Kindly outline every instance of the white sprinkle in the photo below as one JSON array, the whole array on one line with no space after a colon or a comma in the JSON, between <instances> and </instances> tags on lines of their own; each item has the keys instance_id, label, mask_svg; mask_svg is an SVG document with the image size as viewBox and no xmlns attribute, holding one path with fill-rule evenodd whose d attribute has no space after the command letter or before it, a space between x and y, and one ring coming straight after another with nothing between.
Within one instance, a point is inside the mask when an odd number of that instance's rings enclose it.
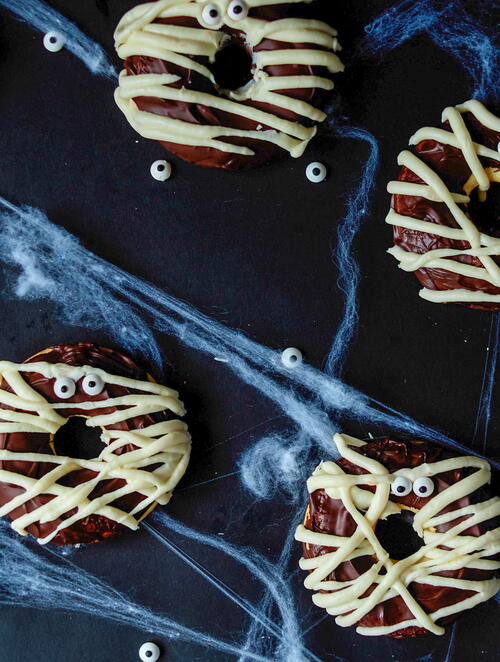
<instances>
[{"instance_id":1,"label":"white sprinkle","mask_svg":"<svg viewBox=\"0 0 500 662\"><path fill-rule=\"evenodd\" d=\"M213 357L215 361L220 362L227 363L230 361L226 358L220 357Z\"/></svg>"},{"instance_id":2,"label":"white sprinkle","mask_svg":"<svg viewBox=\"0 0 500 662\"><path fill-rule=\"evenodd\" d=\"M302 352L298 349L293 347L289 347L282 352L281 356L281 360L284 366L290 369L299 367L303 361L303 357Z\"/></svg>"},{"instance_id":3,"label":"white sprinkle","mask_svg":"<svg viewBox=\"0 0 500 662\"><path fill-rule=\"evenodd\" d=\"M170 163L165 160L157 160L152 164L150 169L151 175L155 180L163 182L170 178L172 172L172 168Z\"/></svg>"},{"instance_id":4,"label":"white sprinkle","mask_svg":"<svg viewBox=\"0 0 500 662\"><path fill-rule=\"evenodd\" d=\"M65 44L65 40L64 36L60 33L55 31L50 31L44 35L43 42L44 47L49 51L54 53L59 51L63 48Z\"/></svg>"},{"instance_id":5,"label":"white sprinkle","mask_svg":"<svg viewBox=\"0 0 500 662\"><path fill-rule=\"evenodd\" d=\"M306 171L306 176L308 180L314 183L318 183L323 182L327 175L327 169L325 165L319 162L312 162L307 166Z\"/></svg>"},{"instance_id":6,"label":"white sprinkle","mask_svg":"<svg viewBox=\"0 0 500 662\"><path fill-rule=\"evenodd\" d=\"M157 662L160 656L160 649L155 643L151 642L146 642L139 648L139 657L142 662Z\"/></svg>"}]
</instances>

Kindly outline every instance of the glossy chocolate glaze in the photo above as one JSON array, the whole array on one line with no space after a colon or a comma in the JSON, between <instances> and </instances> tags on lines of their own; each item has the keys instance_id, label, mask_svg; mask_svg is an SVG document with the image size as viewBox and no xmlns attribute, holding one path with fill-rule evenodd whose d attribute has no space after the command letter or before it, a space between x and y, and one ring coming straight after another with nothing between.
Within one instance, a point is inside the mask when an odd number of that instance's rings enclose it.
<instances>
[{"instance_id":1,"label":"glossy chocolate glaze","mask_svg":"<svg viewBox=\"0 0 500 662\"><path fill-rule=\"evenodd\" d=\"M471 172L460 150L433 140L425 140L408 149L414 153L440 176L452 192L462 193L464 185L470 177ZM452 227L459 227L445 203L434 202L418 196L393 195L391 206L397 213L429 222ZM473 278L442 269L430 268L421 268L414 273L424 287L434 290L466 289L472 291L480 291L491 294L500 294L500 288L480 279ZM464 250L470 248L468 242L455 240L401 227L393 226L394 244L409 252L422 254L434 249L449 248ZM483 126L469 113L465 113L463 118L474 140L496 151L500 138L500 134ZM480 214L473 218L467 205L459 204L477 226L493 236L500 237L500 219L485 218ZM402 167L397 180L418 183L424 182L408 168ZM472 308L499 310L500 304L486 302L465 304ZM472 256L456 256L455 261L482 267L480 260ZM487 195L498 202L500 198L500 184L492 183ZM481 157L482 163L487 167L499 167L499 163ZM481 203L475 206L480 211ZM449 125L445 122L444 126L449 130ZM500 263L500 258L494 258Z\"/></svg>"},{"instance_id":2,"label":"glossy chocolate glaze","mask_svg":"<svg viewBox=\"0 0 500 662\"><path fill-rule=\"evenodd\" d=\"M434 444L419 441L405 442L383 439L368 443L357 451L380 462L391 472L405 467L409 468L457 456L457 454ZM340 500L330 498L324 490L318 490L311 494L304 524L309 530L346 537L352 535L356 528L355 522ZM410 585L410 591L426 611L431 612L464 599L474 592L448 587L439 587L416 583ZM393 625L414 617L400 596L396 596L378 605L359 621L358 626L371 627ZM419 510L434 496L470 473L466 468L437 474L433 479L435 488L434 494L426 498L417 497L413 492L404 497L396 496L391 493L390 499L411 509ZM376 562L372 556L364 556L343 563L328 576L328 580L344 581L356 579ZM496 575L495 571L464 569L442 572L436 574L463 579L487 579ZM482 488L452 503L440 513L450 512L485 499L491 495ZM496 518L468 528L462 535L478 536L500 525L500 521ZM317 557L336 549L317 545L303 544L303 553L305 558ZM413 626L394 632L391 636L398 638L428 633L424 628ZM342 458L336 462L349 474L365 474L366 470ZM437 531L444 532L466 518L462 517L437 527ZM439 621L440 626L452 620L456 616ZM368 595L375 589L373 584L364 595Z\"/></svg>"},{"instance_id":3,"label":"glossy chocolate glaze","mask_svg":"<svg viewBox=\"0 0 500 662\"><path fill-rule=\"evenodd\" d=\"M41 361L79 366L85 365L100 368L111 374L147 381L149 375L130 358L119 352L88 343L80 343L76 345L58 345L31 357L25 363ZM127 530L124 526L103 516L94 514L76 522L59 532L51 541L58 545L98 542ZM75 408L59 410L59 414L67 418L74 416L89 416L113 413L116 409L111 407L84 411L78 408L78 402L93 400L99 401L141 391L107 383L100 395L90 396L83 392L80 379L75 395L64 402L75 402ZM35 452L53 454L50 444L50 434L28 433L0 434L0 448L16 452ZM6 461L0 463L0 468L35 478L40 478L54 468L55 464ZM23 377L29 385L51 402L59 401L53 391L53 380L36 373L24 373ZM134 418L118 424L107 426L107 429L123 429L141 428L169 418L168 413L160 412L155 414ZM36 523L26 528L36 538L42 538L50 534L62 520L74 514L72 509L56 520L44 524ZM73 487L92 479L96 475L93 471L82 469L67 474L59 483ZM9 514L13 520L51 500L53 496L41 495L30 500ZM126 483L121 479L102 480L91 494L91 498L119 489ZM25 490L21 487L0 482L0 505L3 505ZM132 493L111 504L129 512L145 497L138 493ZM116 452L125 453L137 448L130 443ZM0 388L13 392L3 379Z\"/></svg>"},{"instance_id":4,"label":"glossy chocolate glaze","mask_svg":"<svg viewBox=\"0 0 500 662\"><path fill-rule=\"evenodd\" d=\"M160 141L166 149L184 160L201 166L228 169L242 169L256 166L268 162L284 150L268 141L239 137L224 137L225 142L251 148L255 153L251 156L229 153L209 147L192 146ZM244 130L257 130L258 123L244 117L200 104L146 97L135 97L134 101L140 110L200 125L223 126ZM125 60L125 68L128 75L151 73L165 73L178 75L181 79L172 86L214 94L218 92L207 79L196 72L156 58L133 55ZM324 68L298 64L268 66L264 70L271 76L308 75L330 75ZM242 104L254 107L291 121L299 121L306 126L312 125L309 120L287 109L248 99ZM251 15L270 21L285 17L292 13L288 4L275 7L252 8ZM320 49L317 45L304 43L285 43L264 38L255 48L255 52L282 48L293 49L303 48ZM276 90L277 93L311 102L322 95L323 91L310 88L292 90ZM200 28L198 22L193 17L174 17L154 21L158 23ZM220 29L227 34L231 40L252 55L243 33L225 26ZM210 69L211 65L207 57L187 56ZM263 130L272 128L261 124Z\"/></svg>"}]
</instances>

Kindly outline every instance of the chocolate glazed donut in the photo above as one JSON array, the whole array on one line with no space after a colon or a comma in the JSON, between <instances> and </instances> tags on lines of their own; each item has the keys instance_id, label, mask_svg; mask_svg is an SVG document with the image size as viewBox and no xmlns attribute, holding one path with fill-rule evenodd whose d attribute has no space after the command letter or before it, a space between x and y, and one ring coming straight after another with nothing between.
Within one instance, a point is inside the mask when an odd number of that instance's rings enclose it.
<instances>
[{"instance_id":1,"label":"chocolate glazed donut","mask_svg":"<svg viewBox=\"0 0 500 662\"><path fill-rule=\"evenodd\" d=\"M59 345L43 351L18 365L0 361L0 513L10 515L14 527L27 516L30 523L18 529L20 533L30 533L43 542L50 541L59 545L100 542L132 527L159 503L167 503L173 486L183 474L189 457L190 441L186 426L174 415L183 415L183 408L174 391L158 385L129 357L119 352L88 343L73 345ZM100 426L103 432L103 453L94 460L73 460L66 469L62 466L70 459L57 456L53 443L54 433L68 418L85 417L91 426ZM167 458L168 438L172 446L172 435L176 435L175 444L178 459ZM61 475L40 489L48 474L60 467ZM51 503L59 502L53 518L46 510ZM91 490L75 501L75 489L86 490ZM23 419L23 413L39 411L37 417ZM36 511L41 513L39 517L29 517ZM50 431L42 431L46 424Z\"/></svg>"},{"instance_id":2,"label":"chocolate glazed donut","mask_svg":"<svg viewBox=\"0 0 500 662\"><path fill-rule=\"evenodd\" d=\"M206 3L191 0L171 6L158 0L131 10L122 18L115 35L118 53L125 59L125 67L115 99L131 124L144 136L159 139L165 148L187 161L203 166L230 169L252 167L268 161L276 154L285 150L299 157L315 132L314 125L326 116L312 105L321 91L333 88L329 75L344 69L334 50L339 48L335 31L324 23L294 16L294 10L303 4L302 0L262 7L257 0L249 6L242 0L222 0ZM217 58L226 51L235 54L238 61L248 61L248 80L233 91L224 88L217 80ZM221 68L236 70L241 65L227 58ZM134 76L141 76L145 85L135 86ZM310 41L296 41L298 34L309 37ZM160 125L154 116L169 119ZM238 59L238 50L247 54ZM153 52L164 57L152 57Z\"/></svg>"},{"instance_id":3,"label":"chocolate glazed donut","mask_svg":"<svg viewBox=\"0 0 500 662\"><path fill-rule=\"evenodd\" d=\"M421 441L403 442L386 439L365 443L346 438L359 444L351 458L360 457L360 465L347 459L341 448L342 457L335 463L342 471L322 471L322 464L309 481L310 499L303 527L299 527L296 538L303 542L303 567L311 573L319 566L315 561L322 558L324 563L340 547L325 545L328 536L339 537L344 545L358 533L359 522L354 519L343 498L333 498L327 492L347 476L367 475L367 466L361 466L364 458L370 458L390 472L378 480L377 485L389 478L392 490L383 515L385 526L390 527L392 516L403 510L415 513L415 518L432 500L441 499L443 507L431 514L431 526L424 525L422 544L434 542L435 546L421 559L413 559L415 564L440 555L446 561L435 571L420 576L417 571L407 587L410 597L423 612L424 622L415 619L415 608L402 592L385 599L387 593L354 623L361 634L388 634L394 637L406 637L427 633L432 626L436 634L442 634L441 626L455 618L457 614L471 606L467 601L481 602L494 594L500 585L498 581L498 552L500 548L500 499L492 497L485 486L489 480L490 474L484 461L459 455L441 447ZM352 552L316 584L308 587L318 591L313 601L328 609L328 596L340 596L347 586L362 582L380 561L378 554L370 553L369 545L366 553ZM356 601L348 598L331 602L332 614L342 614L336 621L341 625L350 624L342 621L346 612L350 614L371 595L393 566L387 566L385 571L377 571L377 581L366 585ZM465 545L472 538L478 540L480 561L472 555L463 562L451 556L447 559L445 552L462 544L461 535ZM357 495L358 502L365 501L362 511L369 506L376 487L363 481L362 492ZM467 490L465 481L474 481L471 463L487 472L480 481L476 471L476 489ZM461 524L461 529L447 546L445 534ZM443 613L447 608L454 613L425 622L428 615ZM412 483L401 470L423 474ZM399 554L391 563L405 565L406 559ZM441 496L446 490L455 491L458 498ZM476 520L468 527L462 524L475 516ZM410 564L405 570L411 574L416 566ZM330 486L324 489L313 489L321 483ZM375 535L380 537L379 526L373 526ZM489 540L482 545L479 540L482 535ZM475 598L484 588L486 595ZM401 575L395 574L394 586ZM463 608L455 606L463 602ZM330 582L338 583L332 588Z\"/></svg>"},{"instance_id":4,"label":"chocolate glazed donut","mask_svg":"<svg viewBox=\"0 0 500 662\"><path fill-rule=\"evenodd\" d=\"M403 165L397 181L389 184L388 189L392 194L392 210L386 221L394 226L393 233L395 248L388 251L400 260L400 268L413 271L424 287L420 294L430 301L462 303L472 308L500 310L500 218L498 214L500 171L500 156L497 149L500 138L500 120L477 101L470 101L455 108L448 108L443 112L443 129L423 128L410 139L411 149L400 154L398 162Z\"/></svg>"}]
</instances>

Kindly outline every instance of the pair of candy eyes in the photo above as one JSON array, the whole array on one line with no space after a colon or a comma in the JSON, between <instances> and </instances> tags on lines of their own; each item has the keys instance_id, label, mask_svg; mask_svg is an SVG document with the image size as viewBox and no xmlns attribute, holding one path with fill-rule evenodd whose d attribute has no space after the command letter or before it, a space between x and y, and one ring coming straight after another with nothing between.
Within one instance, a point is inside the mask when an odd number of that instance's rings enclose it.
<instances>
[{"instance_id":1,"label":"pair of candy eyes","mask_svg":"<svg viewBox=\"0 0 500 662\"><path fill-rule=\"evenodd\" d=\"M61 399L69 399L76 393L76 384L74 380L68 377L60 377L55 380L53 388L55 396ZM82 381L82 389L87 395L94 396L100 394L104 387L104 382L100 376L89 374L84 377Z\"/></svg>"},{"instance_id":2,"label":"pair of candy eyes","mask_svg":"<svg viewBox=\"0 0 500 662\"><path fill-rule=\"evenodd\" d=\"M237 21L244 19L248 14L248 8L244 0L232 0L227 10L227 13L230 19ZM207 3L202 10L202 18L207 25L215 25L219 23L221 16L221 11L217 4L213 3Z\"/></svg>"},{"instance_id":3,"label":"pair of candy eyes","mask_svg":"<svg viewBox=\"0 0 500 662\"><path fill-rule=\"evenodd\" d=\"M412 491L417 497L429 497L434 491L434 484L431 478L427 477L421 477L416 479L413 483L408 478L401 476L397 476L391 485L391 490L393 494L400 497L408 495Z\"/></svg>"}]
</instances>

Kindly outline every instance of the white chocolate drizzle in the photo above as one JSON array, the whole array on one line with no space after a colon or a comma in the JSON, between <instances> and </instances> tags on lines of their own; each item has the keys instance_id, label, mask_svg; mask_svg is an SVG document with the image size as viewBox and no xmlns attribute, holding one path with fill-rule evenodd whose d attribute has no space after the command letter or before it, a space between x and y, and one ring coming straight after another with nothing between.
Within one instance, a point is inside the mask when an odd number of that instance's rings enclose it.
<instances>
[{"instance_id":1,"label":"white chocolate drizzle","mask_svg":"<svg viewBox=\"0 0 500 662\"><path fill-rule=\"evenodd\" d=\"M167 411L183 417L185 411L176 391L151 381L143 381L110 374L99 368L87 366L72 366L61 363L36 362L23 364L0 361L0 374L14 393L0 388L0 433L41 433L53 436L68 420L57 411L67 409L91 410L113 408L113 412L86 416L86 424L91 427L101 427L104 448L97 458L87 460L34 452L22 452L0 449L0 462L50 463L56 466L39 479L0 468L0 481L20 487L23 491L0 508L0 516L4 516L39 495L52 495L54 499L12 521L12 529L23 535L27 534L26 528L37 522L41 524L53 521L76 507L76 513L60 522L51 534L38 540L42 545L48 542L63 529L92 514L104 516L134 530L138 528L137 514L152 509L155 505L168 503L174 488L185 472L189 460L191 443L186 423L177 419L162 421L139 429L121 430L103 428L150 414ZM23 373L38 373L49 379L67 377L76 381L90 374L101 378L104 383L137 390L141 392L102 400L90 400L76 403L69 401L50 403L23 379ZM62 477L78 469L86 469L96 473L95 477L75 487L64 486L58 482ZM93 499L89 496L99 482L107 479L123 479L127 483L122 487ZM145 496L131 512L123 511L111 502L135 492ZM118 455L120 448L131 443L136 449ZM158 465L153 471L147 469L153 465Z\"/></svg>"},{"instance_id":2,"label":"white chocolate drizzle","mask_svg":"<svg viewBox=\"0 0 500 662\"><path fill-rule=\"evenodd\" d=\"M344 66L334 51L340 50L335 29L320 21L310 19L290 18L268 21L246 15L231 19L231 0L204 3L199 0L159 0L138 5L123 16L115 32L115 43L118 54L123 59L133 56L146 56L160 59L196 72L209 80L218 94L173 87L180 79L178 75L156 74L127 75L126 71L121 72L114 99L133 128L143 137L178 144L214 148L226 152L250 156L255 153L249 147L236 145L224 141L224 137L240 137L268 141L286 150L294 157L300 157L316 131L316 127L305 127L301 123L283 119L274 114L245 104L248 100L272 104L318 122L323 121L327 115L306 101L292 98L278 92L293 89L309 88L331 90L334 83L328 78L316 75L271 76L265 70L266 66L299 64L326 68L331 74L343 71ZM227 41L228 35L219 30L224 25L244 33L247 44L253 49L265 38L286 43L302 42L314 45L319 48L284 48L253 53L253 80L242 88L233 91L219 90L209 68L192 58L205 57L212 63L217 53ZM225 126L200 125L139 110L133 98L150 97L203 105L246 118L271 128L264 130L241 130ZM193 17L199 22L199 28L153 23L157 18ZM208 4L219 9L220 20L213 26L204 19L204 9ZM246 7L250 10L257 7L281 4L279 0L247 0ZM305 0L287 0L287 3L301 3Z\"/></svg>"},{"instance_id":3,"label":"white chocolate drizzle","mask_svg":"<svg viewBox=\"0 0 500 662\"><path fill-rule=\"evenodd\" d=\"M441 178L416 155L406 150L398 155L398 165L406 167L418 176L424 184L391 180L387 188L390 194L420 197L433 201L445 203L459 227L454 228L402 215L391 209L386 219L388 224L468 243L469 249L437 248L421 254L406 251L397 246L388 250L399 262L399 267L405 271L415 271L422 268L436 268L485 281L496 287L500 287L500 267L493 258L500 256L500 238L482 233L459 205L470 203L470 192L479 186L479 197L484 200L492 182L500 182L500 158L498 152L473 141L461 114L470 113L485 127L500 132L500 120L476 100L470 100L460 105L443 110L442 121L449 122L450 130L440 128L424 127L412 136L410 144L415 145L424 140L432 140L460 149L472 174L461 192L451 192ZM422 298L435 302L453 302L476 303L487 302L500 303L500 294L458 289L440 291L424 288L419 292ZM452 259L462 255L475 256L483 266L465 264ZM495 160L498 165L493 168L486 168L479 157Z\"/></svg>"},{"instance_id":4,"label":"white chocolate drizzle","mask_svg":"<svg viewBox=\"0 0 500 662\"><path fill-rule=\"evenodd\" d=\"M358 633L366 635L386 635L411 626L422 627L435 634L443 634L444 630L436 621L472 607L492 597L500 588L500 577L476 581L436 575L442 571L469 568L493 571L500 568L500 563L490 558L500 552L500 527L476 537L461 533L471 527L500 515L500 498L496 497L445 513L444 509L457 500L472 493L491 480L491 469L485 460L472 456L461 456L390 472L380 463L355 451L365 442L337 433L334 440L342 457L366 470L364 475L349 475L335 462L322 462L307 482L309 494L323 488L331 499L340 499L358 527L350 537L344 537L311 531L301 524L296 530L296 539L304 544L330 547L336 550L311 558L301 558L300 567L310 572L303 584L314 591L313 602L335 616L337 624L344 627L354 625L376 606L393 597L400 595L415 618L392 625L356 628ZM430 498L414 517L413 526L425 544L415 553L399 561L392 560L377 538L375 528L378 520L400 511L404 506L389 500L392 482L400 476L412 481L457 469L470 469L474 472ZM410 592L409 586L415 582L433 586L451 587L473 592L472 596L427 614ZM342 563L366 555L374 557L374 564L356 579L342 582L327 580L328 576ZM442 533L436 531L437 526L454 521L462 517L466 518ZM375 486L374 494L361 486ZM368 595L363 595L372 584L375 589Z\"/></svg>"}]
</instances>

